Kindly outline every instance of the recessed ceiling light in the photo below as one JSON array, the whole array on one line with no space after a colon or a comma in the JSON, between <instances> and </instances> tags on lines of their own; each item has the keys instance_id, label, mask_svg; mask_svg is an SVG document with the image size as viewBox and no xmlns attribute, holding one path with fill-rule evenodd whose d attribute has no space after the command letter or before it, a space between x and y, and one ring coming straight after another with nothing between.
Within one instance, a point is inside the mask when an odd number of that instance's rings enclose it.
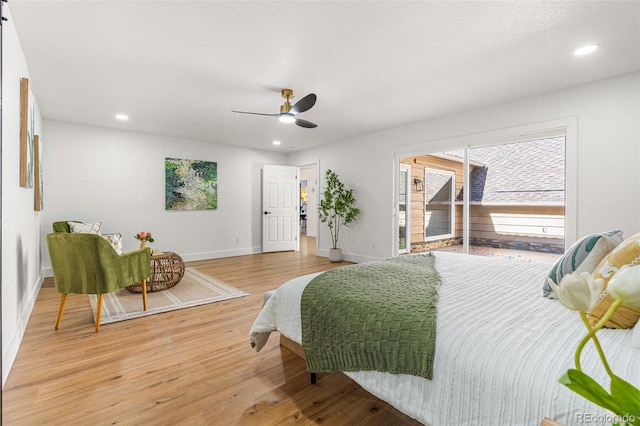
<instances>
[{"instance_id":1,"label":"recessed ceiling light","mask_svg":"<svg viewBox=\"0 0 640 426\"><path fill-rule=\"evenodd\" d=\"M117 114L116 113L115 118L121 121L126 121L130 118L125 114Z\"/></svg>"},{"instance_id":2,"label":"recessed ceiling light","mask_svg":"<svg viewBox=\"0 0 640 426\"><path fill-rule=\"evenodd\" d=\"M599 46L600 45L594 44L590 44L592 45L588 45L581 47L574 51L574 55L579 56L585 55L593 52L597 50Z\"/></svg>"},{"instance_id":3,"label":"recessed ceiling light","mask_svg":"<svg viewBox=\"0 0 640 426\"><path fill-rule=\"evenodd\" d=\"M275 140L274 142L273 140L273 145L279 146L280 144L281 146L281 142L277 140Z\"/></svg>"}]
</instances>

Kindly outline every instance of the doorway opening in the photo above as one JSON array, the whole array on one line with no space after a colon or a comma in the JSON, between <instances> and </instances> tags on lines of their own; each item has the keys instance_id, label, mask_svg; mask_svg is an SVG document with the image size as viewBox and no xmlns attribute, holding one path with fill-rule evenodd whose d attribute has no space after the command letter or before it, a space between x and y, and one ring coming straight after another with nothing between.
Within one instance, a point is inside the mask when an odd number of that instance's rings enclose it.
<instances>
[{"instance_id":1,"label":"doorway opening","mask_svg":"<svg viewBox=\"0 0 640 426\"><path fill-rule=\"evenodd\" d=\"M300 181L300 231L301 235L307 235L307 225L306 227L307 219L308 197L308 182L305 178Z\"/></svg>"},{"instance_id":2,"label":"doorway opening","mask_svg":"<svg viewBox=\"0 0 640 426\"><path fill-rule=\"evenodd\" d=\"M317 239L318 217L317 206L319 202L318 196L319 192L319 168L317 163L305 165L299 167L300 173L299 202L300 208L300 246L301 254L314 255L317 253Z\"/></svg>"}]
</instances>

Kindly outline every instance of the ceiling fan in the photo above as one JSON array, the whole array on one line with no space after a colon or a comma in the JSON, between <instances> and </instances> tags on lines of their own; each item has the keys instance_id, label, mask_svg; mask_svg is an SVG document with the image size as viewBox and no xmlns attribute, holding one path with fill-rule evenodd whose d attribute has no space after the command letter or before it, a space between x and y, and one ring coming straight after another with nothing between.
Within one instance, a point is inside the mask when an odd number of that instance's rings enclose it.
<instances>
[{"instance_id":1,"label":"ceiling fan","mask_svg":"<svg viewBox=\"0 0 640 426\"><path fill-rule=\"evenodd\" d=\"M284 104L280 106L280 113L272 114L241 111L232 110L232 112L246 114L269 116L279 117L279 121L286 123L296 123L298 126L306 128L313 128L317 127L317 124L311 122L297 117L296 115L302 112L305 112L313 107L317 99L316 95L312 93L302 98L292 106L290 103L290 99L295 97L295 92L291 89L281 89L281 95L286 100Z\"/></svg>"}]
</instances>

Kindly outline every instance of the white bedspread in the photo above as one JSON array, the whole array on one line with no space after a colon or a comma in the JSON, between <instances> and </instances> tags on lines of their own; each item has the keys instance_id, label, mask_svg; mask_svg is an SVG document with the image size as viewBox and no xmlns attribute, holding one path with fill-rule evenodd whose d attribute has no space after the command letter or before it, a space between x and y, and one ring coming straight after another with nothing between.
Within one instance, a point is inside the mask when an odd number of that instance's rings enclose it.
<instances>
[{"instance_id":1,"label":"white bedspread","mask_svg":"<svg viewBox=\"0 0 640 426\"><path fill-rule=\"evenodd\" d=\"M386 401L413 418L430 425L538 425L545 416L565 424L612 424L603 417L606 411L572 392L558 382L558 378L569 368L573 368L573 355L578 342L587 332L578 314L563 307L559 301L542 298L542 282L551 265L436 252L436 265L442 277L438 310L437 338L433 381L414 376L375 372L351 372L345 373L369 392ZM300 299L305 286L317 273L294 279L282 285L261 311L249 333L258 350L263 346L271 331L276 331L301 344ZM613 371L636 386L640 386L640 349L631 347L632 330L601 330L598 335ZM593 346L590 342L582 354L582 369L607 388L606 373Z\"/></svg>"}]
</instances>

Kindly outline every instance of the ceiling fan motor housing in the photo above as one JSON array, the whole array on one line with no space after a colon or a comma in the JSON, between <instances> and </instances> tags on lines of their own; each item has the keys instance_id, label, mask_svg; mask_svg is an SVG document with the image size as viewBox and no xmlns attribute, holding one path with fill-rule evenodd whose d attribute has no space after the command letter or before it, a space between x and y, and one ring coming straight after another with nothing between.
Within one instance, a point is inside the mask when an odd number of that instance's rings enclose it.
<instances>
[{"instance_id":1,"label":"ceiling fan motor housing","mask_svg":"<svg viewBox=\"0 0 640 426\"><path fill-rule=\"evenodd\" d=\"M290 89L282 89L281 92L282 97L286 100L284 104L280 106L280 112L281 114L288 113L291 109L292 107L289 101L289 99L294 98L295 94L294 90Z\"/></svg>"},{"instance_id":2,"label":"ceiling fan motor housing","mask_svg":"<svg viewBox=\"0 0 640 426\"><path fill-rule=\"evenodd\" d=\"M283 114L289 113L292 107L288 100L282 105L280 107L280 113Z\"/></svg>"},{"instance_id":3,"label":"ceiling fan motor housing","mask_svg":"<svg viewBox=\"0 0 640 426\"><path fill-rule=\"evenodd\" d=\"M282 89L281 92L282 97L288 100L295 97L295 93L293 89Z\"/></svg>"}]
</instances>

